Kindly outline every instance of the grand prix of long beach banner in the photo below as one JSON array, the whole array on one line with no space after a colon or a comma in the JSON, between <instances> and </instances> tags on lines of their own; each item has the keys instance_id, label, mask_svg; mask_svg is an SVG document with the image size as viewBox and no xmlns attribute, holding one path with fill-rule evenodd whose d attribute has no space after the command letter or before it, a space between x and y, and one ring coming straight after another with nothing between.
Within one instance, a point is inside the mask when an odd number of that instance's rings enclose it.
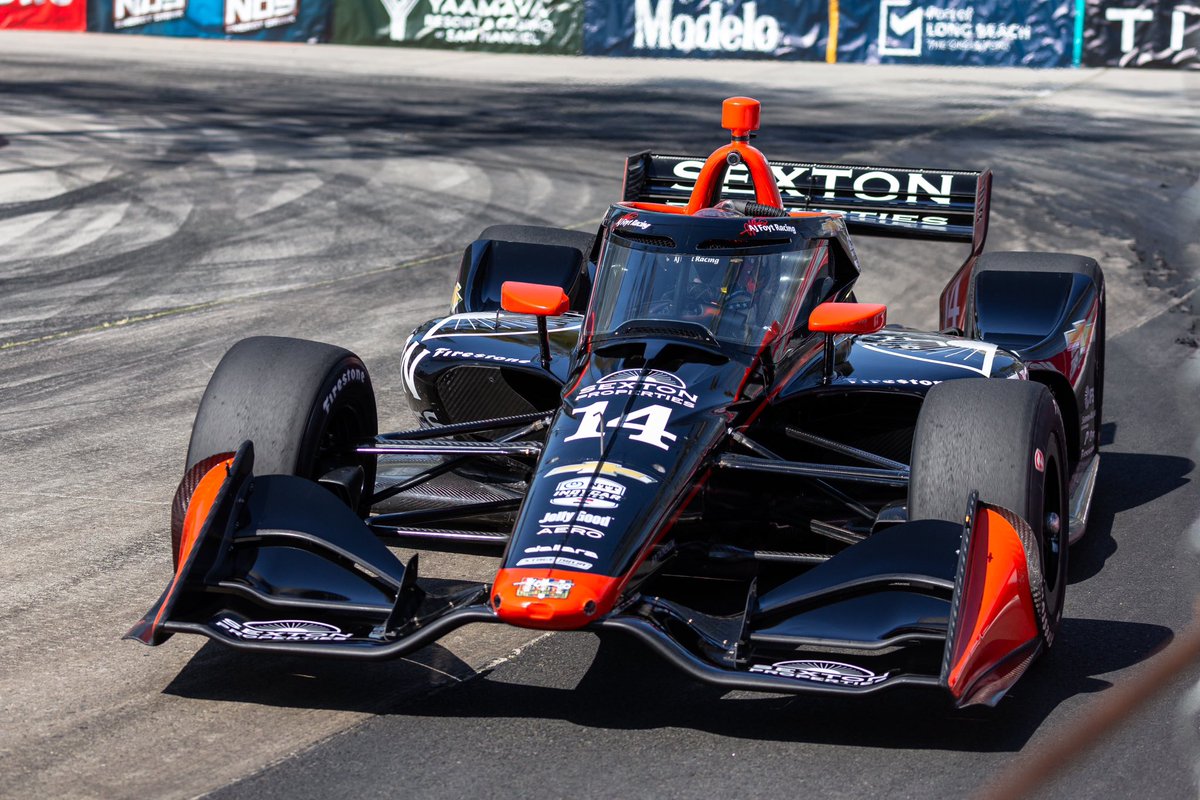
<instances>
[{"instance_id":1,"label":"grand prix of long beach banner","mask_svg":"<svg viewBox=\"0 0 1200 800\"><path fill-rule=\"evenodd\" d=\"M1075 0L869 0L865 2L841 3L839 8L837 60L869 63L1054 67L1071 66L1075 36Z\"/></svg>"},{"instance_id":2,"label":"grand prix of long beach banner","mask_svg":"<svg viewBox=\"0 0 1200 800\"><path fill-rule=\"evenodd\" d=\"M87 0L0 0L0 29L27 29L81 31L86 30L87 18Z\"/></svg>"},{"instance_id":3,"label":"grand prix of long beach banner","mask_svg":"<svg viewBox=\"0 0 1200 800\"><path fill-rule=\"evenodd\" d=\"M759 58L805 60L826 60L829 37L829 0L610 0L606 2L589 2L586 6L583 50L585 55L706 58Z\"/></svg>"},{"instance_id":4,"label":"grand prix of long beach banner","mask_svg":"<svg viewBox=\"0 0 1200 800\"><path fill-rule=\"evenodd\" d=\"M89 7L89 30L107 32L181 36L317 42L328 40L331 0L91 0Z\"/></svg>"},{"instance_id":5,"label":"grand prix of long beach banner","mask_svg":"<svg viewBox=\"0 0 1200 800\"><path fill-rule=\"evenodd\" d=\"M1200 0L1087 0L1087 12L1083 35L1083 62L1084 66L1163 67L1200 69Z\"/></svg>"},{"instance_id":6,"label":"grand prix of long beach banner","mask_svg":"<svg viewBox=\"0 0 1200 800\"><path fill-rule=\"evenodd\" d=\"M565 54L580 54L582 38L583 0L336 0L333 42L345 44L393 45L448 49Z\"/></svg>"}]
</instances>

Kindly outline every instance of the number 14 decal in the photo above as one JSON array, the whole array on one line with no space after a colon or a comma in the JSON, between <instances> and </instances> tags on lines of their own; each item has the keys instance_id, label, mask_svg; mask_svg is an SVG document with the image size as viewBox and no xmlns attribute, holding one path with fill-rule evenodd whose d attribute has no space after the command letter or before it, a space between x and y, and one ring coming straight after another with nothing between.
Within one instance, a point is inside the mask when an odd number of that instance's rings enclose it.
<instances>
[{"instance_id":1,"label":"number 14 decal","mask_svg":"<svg viewBox=\"0 0 1200 800\"><path fill-rule=\"evenodd\" d=\"M563 441L570 441L591 438L601 438L605 428L621 428L635 432L629 436L631 440L646 443L667 451L669 446L664 441L675 441L678 437L666 430L671 414L671 408L659 405L654 405L605 422L604 415L608 405L608 400L577 408L572 411L573 416L582 415L579 428L573 435L566 437Z\"/></svg>"}]
</instances>

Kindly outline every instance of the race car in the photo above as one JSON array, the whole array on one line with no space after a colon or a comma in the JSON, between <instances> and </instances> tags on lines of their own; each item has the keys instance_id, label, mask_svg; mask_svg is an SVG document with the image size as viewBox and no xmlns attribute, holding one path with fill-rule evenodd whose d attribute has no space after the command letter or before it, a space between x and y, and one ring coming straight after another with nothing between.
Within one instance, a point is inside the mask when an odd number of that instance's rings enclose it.
<instances>
[{"instance_id":1,"label":"race car","mask_svg":"<svg viewBox=\"0 0 1200 800\"><path fill-rule=\"evenodd\" d=\"M694 678L731 689L857 695L914 685L943 693L956 705L995 704L1055 638L1063 612L1069 545L1084 533L1097 472L1104 369L1104 279L1094 259L1057 253L984 253L992 173L771 161L749 143L761 116L756 100L726 99L721 119L732 140L705 158L642 152L626 160L623 198L608 209L596 234L527 225L489 227L464 253L450 314L417 327L404 346L399 373L420 428L379 434L372 381L362 359L341 347L295 339L261 336L237 342L220 362L200 402L171 522L175 574L158 602L126 636L154 646L176 633L196 633L241 650L366 659L398 658L468 623L629 634ZM939 331L887 325L886 305L858 301L854 291L860 268L850 233L970 242L970 254L941 294ZM420 549L497 556L495 578L484 583L418 575Z\"/></svg>"}]
</instances>

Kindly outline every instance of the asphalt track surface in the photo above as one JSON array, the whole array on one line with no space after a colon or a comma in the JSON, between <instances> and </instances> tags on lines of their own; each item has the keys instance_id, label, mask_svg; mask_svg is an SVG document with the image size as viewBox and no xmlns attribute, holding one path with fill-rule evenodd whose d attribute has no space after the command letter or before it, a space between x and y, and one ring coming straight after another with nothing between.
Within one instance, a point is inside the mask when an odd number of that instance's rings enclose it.
<instances>
[{"instance_id":1,"label":"asphalt track surface","mask_svg":"<svg viewBox=\"0 0 1200 800\"><path fill-rule=\"evenodd\" d=\"M0 797L255 797L555 795L581 796L963 796L985 785L1013 760L1044 748L1080 723L1111 686L1139 680L1148 659L1188 625L1197 589L1200 495L1193 480L1200 371L1191 293L1198 273L1200 75L1168 72L963 70L577 60L4 32L0 36L0 590ZM622 157L643 148L704 153L721 143L719 100L741 92L764 101L763 150L776 157L997 170L990 248L1074 251L1098 257L1109 280L1109 359L1102 463L1090 535L1071 552L1071 583L1060 641L995 710L952 713L928 696L894 693L869 703L718 692L689 682L631 642L474 625L405 660L377 666L246 656L180 636L154 650L118 640L169 580L167 516L196 404L214 364L237 338L266 332L340 343L364 356L379 392L384 428L404 427L398 350L411 327L445 311L460 250L485 225L523 220L589 228L619 191ZM1200 697L1193 669L1094 751L1065 765L1046 796L1195 797ZM888 301L892 321L933 325L933 299L962 251L860 239L862 299ZM488 560L442 558L437 572L487 580Z\"/></svg>"}]
</instances>

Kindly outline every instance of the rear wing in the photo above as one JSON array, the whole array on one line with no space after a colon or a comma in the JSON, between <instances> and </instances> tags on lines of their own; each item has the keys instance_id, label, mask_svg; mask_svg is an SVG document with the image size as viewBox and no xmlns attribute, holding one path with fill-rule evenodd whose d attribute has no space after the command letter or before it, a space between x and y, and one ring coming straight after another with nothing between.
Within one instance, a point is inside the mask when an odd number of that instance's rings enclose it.
<instances>
[{"instance_id":1,"label":"rear wing","mask_svg":"<svg viewBox=\"0 0 1200 800\"><path fill-rule=\"evenodd\" d=\"M992 174L989 170L978 172L828 164L770 160L769 164L787 211L834 211L843 213L850 232L870 235L972 242L974 255L982 251L987 229ZM630 156L626 162L623 201L686 204L706 159L702 157L655 154L647 151ZM746 165L738 163L728 169L721 196L735 199L755 196Z\"/></svg>"}]
</instances>

